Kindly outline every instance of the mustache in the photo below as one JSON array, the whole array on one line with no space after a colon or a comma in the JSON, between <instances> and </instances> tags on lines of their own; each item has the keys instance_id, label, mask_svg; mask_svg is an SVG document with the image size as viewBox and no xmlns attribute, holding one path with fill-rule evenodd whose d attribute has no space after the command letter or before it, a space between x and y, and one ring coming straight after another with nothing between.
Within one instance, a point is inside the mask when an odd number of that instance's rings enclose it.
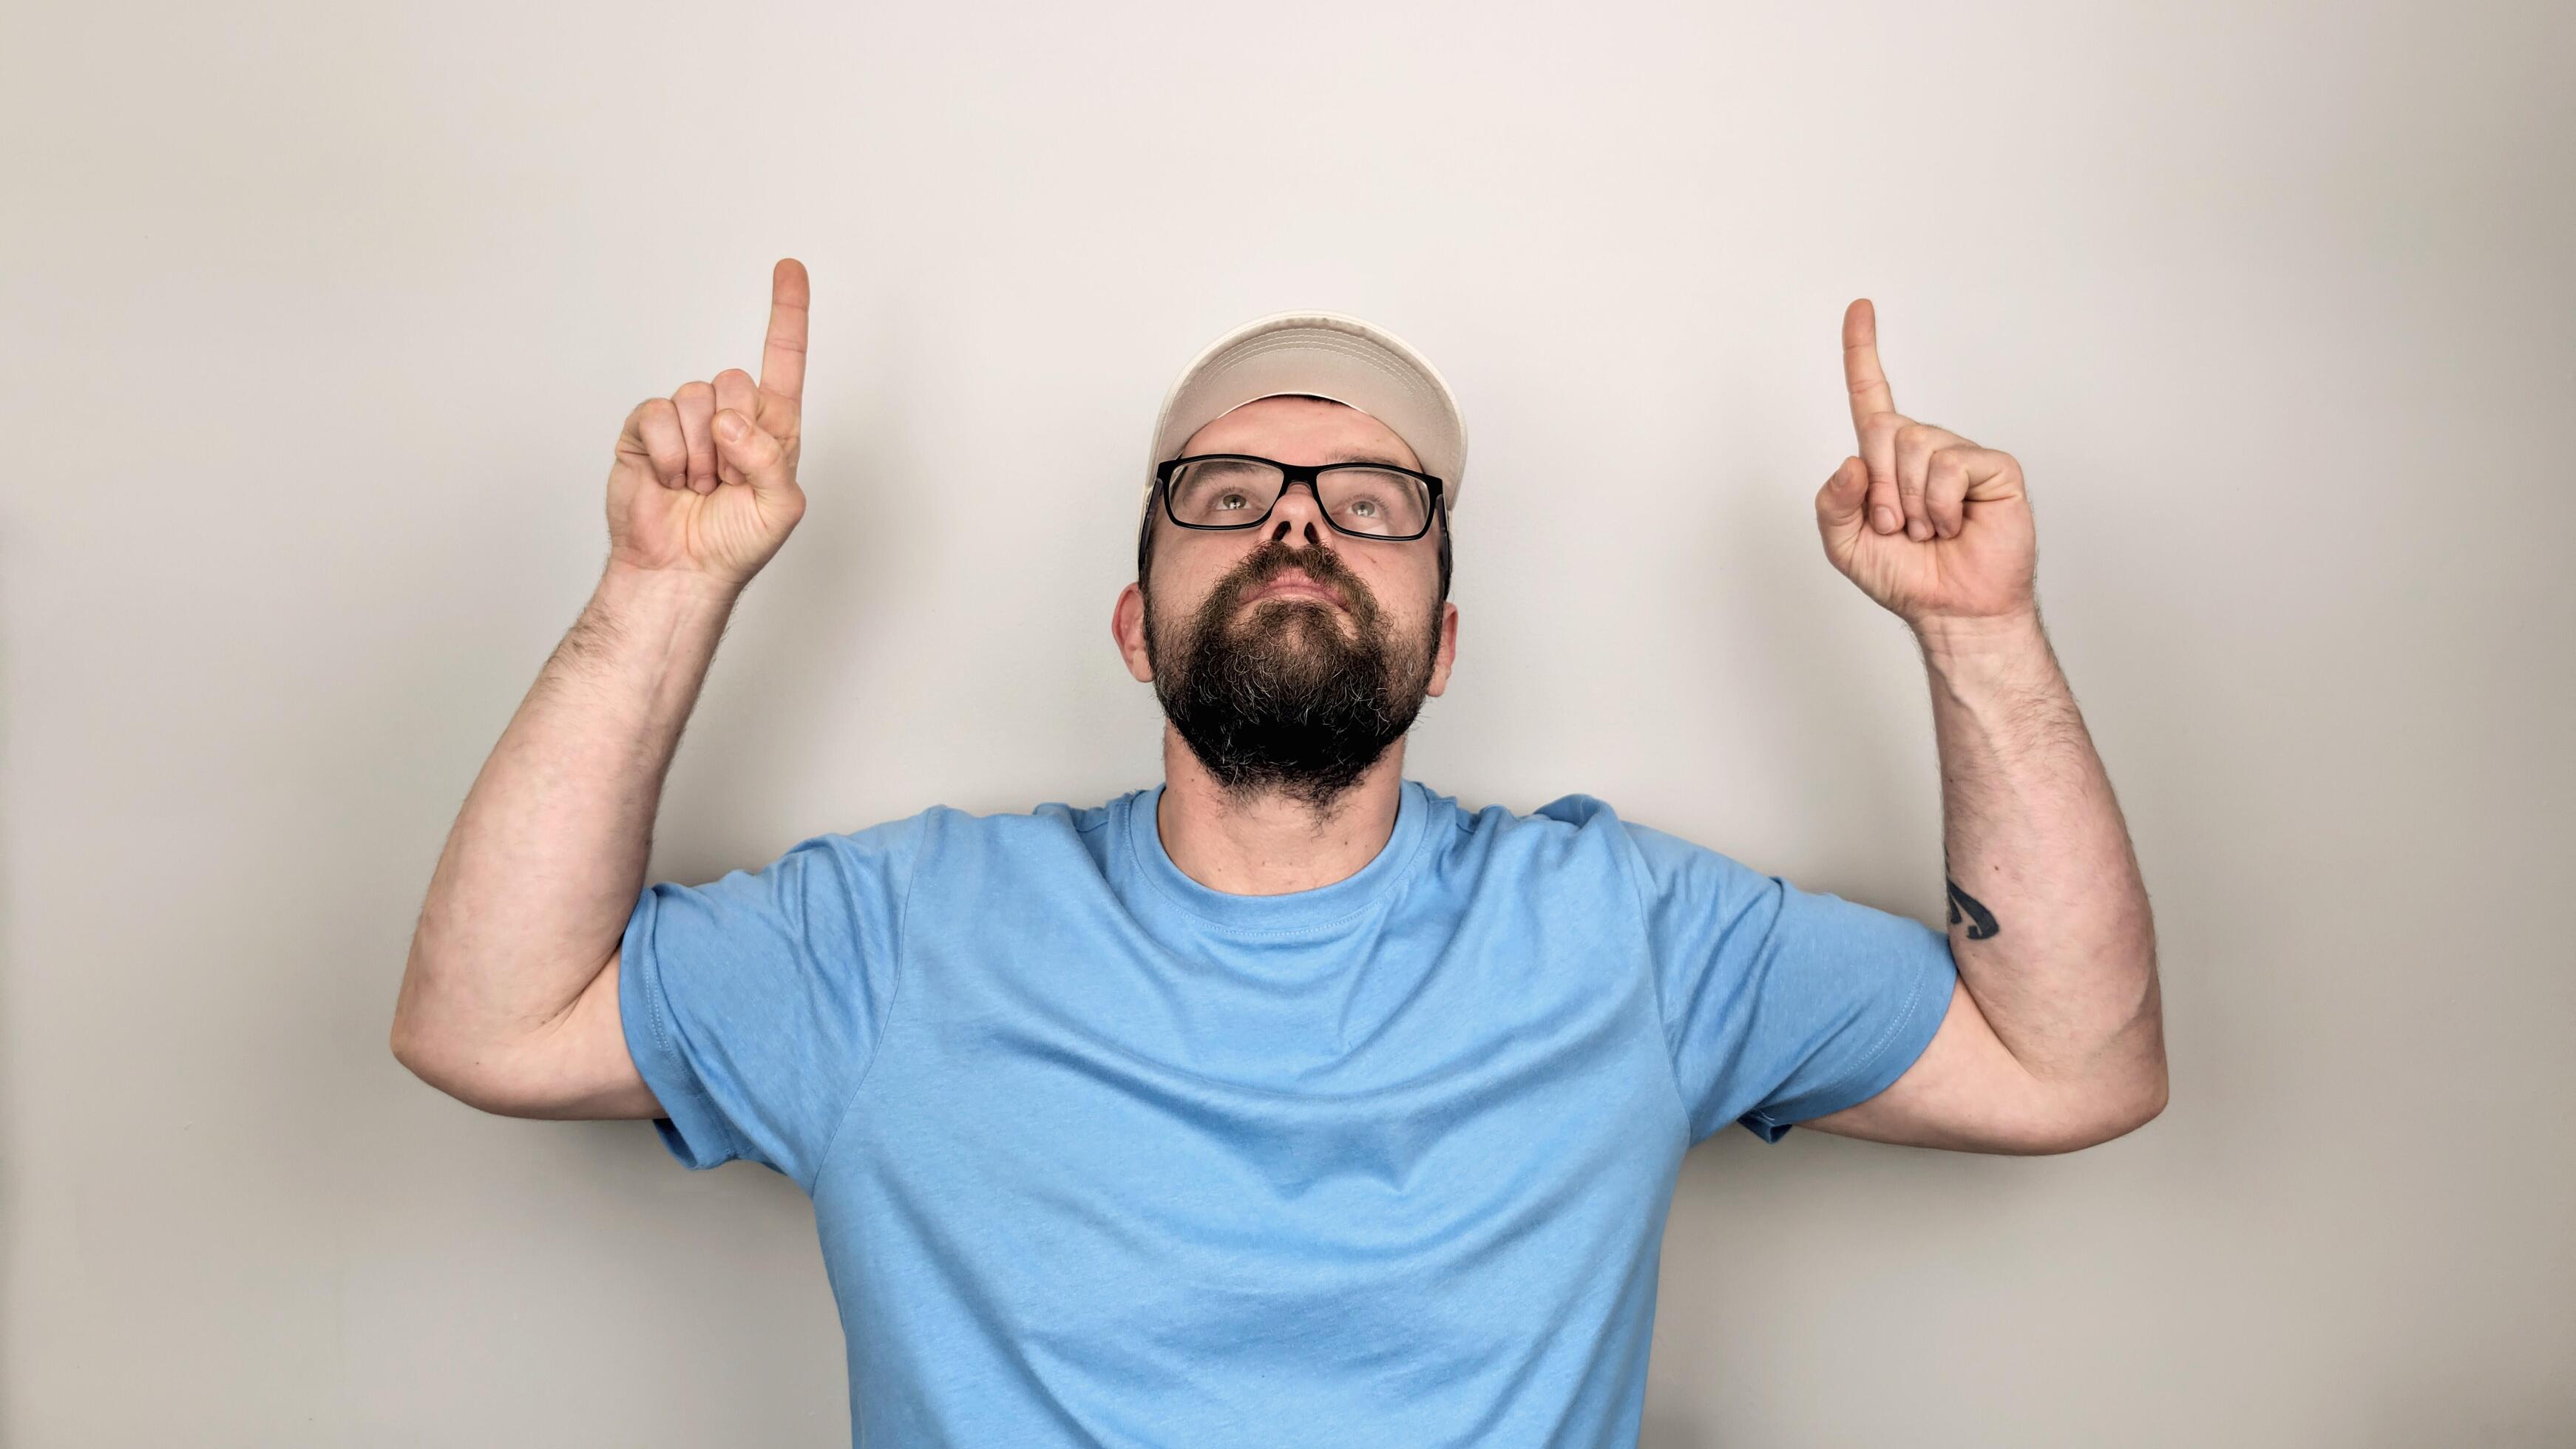
<instances>
[{"instance_id":1,"label":"mustache","mask_svg":"<svg viewBox=\"0 0 2576 1449\"><path fill-rule=\"evenodd\" d=\"M1250 595L1287 572L1299 570L1333 593L1350 611L1364 619L1375 615L1374 600L1363 585L1330 551L1320 548L1294 549L1272 542L1247 558L1229 575L1227 584L1214 593L1230 611Z\"/></svg>"}]
</instances>

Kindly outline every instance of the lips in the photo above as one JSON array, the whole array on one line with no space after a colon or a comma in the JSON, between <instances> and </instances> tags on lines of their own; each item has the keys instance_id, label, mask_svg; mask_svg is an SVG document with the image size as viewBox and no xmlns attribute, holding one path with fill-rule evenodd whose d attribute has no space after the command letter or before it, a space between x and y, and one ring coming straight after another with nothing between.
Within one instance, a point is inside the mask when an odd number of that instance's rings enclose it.
<instances>
[{"instance_id":1,"label":"lips","mask_svg":"<svg viewBox=\"0 0 2576 1449\"><path fill-rule=\"evenodd\" d=\"M1269 597L1311 597L1339 606L1342 602L1336 593L1301 572L1291 570L1278 575L1254 591L1246 603Z\"/></svg>"}]
</instances>

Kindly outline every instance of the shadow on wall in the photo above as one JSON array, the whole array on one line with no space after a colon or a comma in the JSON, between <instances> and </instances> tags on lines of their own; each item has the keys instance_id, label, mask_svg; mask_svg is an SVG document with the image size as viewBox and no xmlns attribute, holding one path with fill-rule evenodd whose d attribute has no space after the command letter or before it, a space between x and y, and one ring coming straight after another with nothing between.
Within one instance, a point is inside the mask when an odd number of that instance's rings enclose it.
<instances>
[{"instance_id":1,"label":"shadow on wall","mask_svg":"<svg viewBox=\"0 0 2576 1449\"><path fill-rule=\"evenodd\" d=\"M1711 1432L1687 1417L1670 1409L1649 1404L1643 1417L1636 1449L1717 1449L1717 1440Z\"/></svg>"}]
</instances>

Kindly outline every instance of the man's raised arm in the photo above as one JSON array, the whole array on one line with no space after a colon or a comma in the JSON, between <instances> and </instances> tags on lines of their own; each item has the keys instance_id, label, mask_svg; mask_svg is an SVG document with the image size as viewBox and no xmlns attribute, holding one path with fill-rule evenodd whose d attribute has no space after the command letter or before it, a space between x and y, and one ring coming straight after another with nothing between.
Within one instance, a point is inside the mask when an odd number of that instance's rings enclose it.
<instances>
[{"instance_id":1,"label":"man's raised arm","mask_svg":"<svg viewBox=\"0 0 2576 1449\"><path fill-rule=\"evenodd\" d=\"M1844 317L1844 372L1861 453L1845 460L1816 498L1826 554L1847 577L1914 628L1929 670L1943 786L1951 951L1961 979L1942 1027L1916 1064L1879 1096L1806 1125L1875 1140L1970 1150L2034 1153L2072 1150L2127 1133L2162 1111L2168 1091L2153 929L2145 891L2113 790L2041 627L2033 586L2036 535L2016 460L1898 413L1877 354L1874 309L1861 299Z\"/></svg>"},{"instance_id":2,"label":"man's raised arm","mask_svg":"<svg viewBox=\"0 0 2576 1449\"><path fill-rule=\"evenodd\" d=\"M507 1115L564 1118L663 1116L627 1053L618 1005L616 952L643 883L661 785L736 597L796 526L806 503L796 480L810 289L801 263L782 259L774 270L772 307L759 381L736 368L641 403L626 420L607 485L610 562L588 606L544 667L471 789L435 869L405 967L390 1038L394 1055L424 1080L478 1108Z\"/></svg>"}]
</instances>

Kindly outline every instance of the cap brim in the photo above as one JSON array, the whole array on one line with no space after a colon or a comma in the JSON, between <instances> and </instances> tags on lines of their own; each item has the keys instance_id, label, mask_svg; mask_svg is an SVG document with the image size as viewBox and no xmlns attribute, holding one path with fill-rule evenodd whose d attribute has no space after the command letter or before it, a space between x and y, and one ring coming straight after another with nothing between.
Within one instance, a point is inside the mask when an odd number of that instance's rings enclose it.
<instances>
[{"instance_id":1,"label":"cap brim","mask_svg":"<svg viewBox=\"0 0 2576 1449\"><path fill-rule=\"evenodd\" d=\"M1440 479L1445 508L1458 506L1466 448L1465 426L1453 392L1430 362L1395 336L1360 319L1334 312L1282 312L1247 323L1216 340L1186 367L1166 397L1155 425L1145 493L1150 498L1153 467L1173 457L1202 427L1245 403L1283 394L1311 394L1339 402L1371 415L1399 435L1421 461L1422 470Z\"/></svg>"}]
</instances>

